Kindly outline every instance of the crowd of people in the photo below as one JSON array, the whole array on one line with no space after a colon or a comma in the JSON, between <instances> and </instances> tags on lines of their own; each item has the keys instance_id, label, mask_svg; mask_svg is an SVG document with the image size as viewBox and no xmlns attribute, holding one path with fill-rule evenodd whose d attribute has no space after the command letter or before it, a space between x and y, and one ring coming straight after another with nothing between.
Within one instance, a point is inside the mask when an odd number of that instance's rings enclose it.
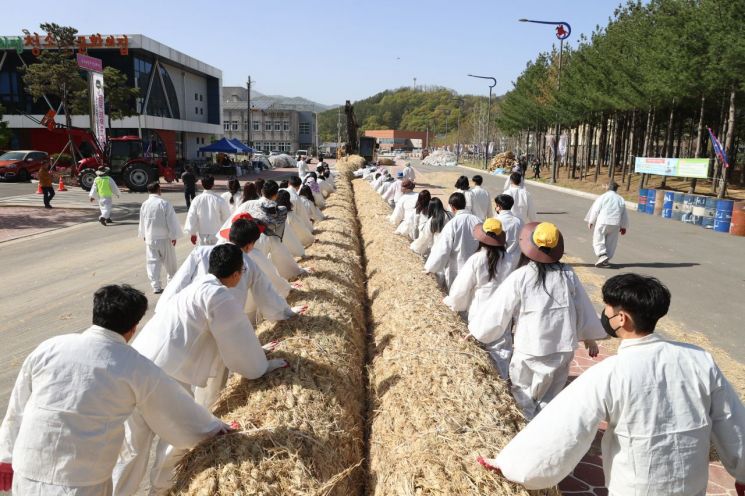
<instances>
[{"instance_id":1,"label":"crowd of people","mask_svg":"<svg viewBox=\"0 0 745 496\"><path fill-rule=\"evenodd\" d=\"M151 495L165 494L171 486L175 468L185 452L211 436L228 434L240 426L219 421L209 410L225 386L230 370L251 381L288 365L284 359L270 358L277 342L261 344L254 329L259 322L301 318L308 305L291 307L286 300L291 290L303 287L299 277L312 271L297 264L314 240L314 223L322 219L325 198L335 190L334 178L327 164L321 162L314 172L308 171L280 183L261 179L241 185L232 177L226 194L214 194L212 176L201 177L202 192L191 201L183 229L172 206L162 195L157 181L148 185L149 196L141 207L138 234L146 244L146 271L154 292L160 295L153 315L138 333L137 328L146 313L149 302L143 293L128 285L107 285L94 292L92 326L79 334L59 335L43 342L26 358L18 375L0 431L0 491L12 490L15 495L127 496L136 494L144 479L149 478ZM119 192L104 170L94 184L91 198L108 199L101 217L104 226L110 214L110 196ZM185 233L196 246L178 268L175 250L176 241ZM165 289L161 286L160 269L164 266L168 277Z\"/></svg>"},{"instance_id":2,"label":"crowd of people","mask_svg":"<svg viewBox=\"0 0 745 496\"><path fill-rule=\"evenodd\" d=\"M458 177L447 208L427 190L416 191L415 175L398 172L395 177L387 168L371 166L355 171L355 176L364 178L394 209L388 220L397 234L409 239L410 249L423 257L424 273L433 273L447 294L442 303L466 318L470 337L478 341L488 351L500 376L508 382L513 396L529 424L494 458L477 458L483 466L531 489L549 488L568 476L590 447L603 421L607 423L602 443L604 474L610 495L702 495L706 493L710 447L712 443L725 469L739 481L745 481L745 407L708 352L691 345L669 341L654 332L658 320L668 312L671 294L656 278L629 273L609 278L602 287L603 307L597 313L579 277L569 265L562 262L565 239L556 224L539 220L520 170L512 171L502 193L491 199L480 176ZM615 183L610 183L608 191L594 202L585 219L592 231L598 267L608 266L620 235L628 229L628 217ZM582 342L591 358L599 355L598 339L621 339L618 354L603 360L566 386L575 351ZM736 482L737 493L743 494L745 485Z\"/></svg>"}]
</instances>

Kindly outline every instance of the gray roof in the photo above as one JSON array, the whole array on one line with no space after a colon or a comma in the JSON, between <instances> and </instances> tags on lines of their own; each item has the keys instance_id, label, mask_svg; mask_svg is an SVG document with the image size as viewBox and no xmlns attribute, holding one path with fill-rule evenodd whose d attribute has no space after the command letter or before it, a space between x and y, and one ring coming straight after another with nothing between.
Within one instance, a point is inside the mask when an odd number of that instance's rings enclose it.
<instances>
[{"instance_id":1,"label":"gray roof","mask_svg":"<svg viewBox=\"0 0 745 496\"><path fill-rule=\"evenodd\" d=\"M290 110L311 112L316 111L321 112L331 107L300 97L287 97L280 95L267 95L251 90L251 107L256 109L263 110L273 109L278 110ZM247 88L238 86L223 86L223 105L224 109L246 109Z\"/></svg>"}]
</instances>

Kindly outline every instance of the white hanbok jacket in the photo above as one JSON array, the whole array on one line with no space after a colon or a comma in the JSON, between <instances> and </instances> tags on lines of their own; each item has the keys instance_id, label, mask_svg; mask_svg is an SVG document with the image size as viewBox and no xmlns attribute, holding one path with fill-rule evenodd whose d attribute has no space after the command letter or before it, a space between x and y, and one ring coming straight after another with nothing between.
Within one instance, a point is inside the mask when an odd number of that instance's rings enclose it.
<instances>
[{"instance_id":1,"label":"white hanbok jacket","mask_svg":"<svg viewBox=\"0 0 745 496\"><path fill-rule=\"evenodd\" d=\"M498 214L497 219L501 221L503 230L506 236L506 253L511 263L511 271L517 268L521 257L521 251L519 245L519 234L523 225L522 221L509 210L503 210Z\"/></svg>"},{"instance_id":2,"label":"white hanbok jacket","mask_svg":"<svg viewBox=\"0 0 745 496\"><path fill-rule=\"evenodd\" d=\"M259 240L255 243L255 248L263 253L271 262L276 268L281 277L287 280L293 279L299 276L305 272L297 263L287 248L277 236L269 236L261 234Z\"/></svg>"},{"instance_id":3,"label":"white hanbok jacket","mask_svg":"<svg viewBox=\"0 0 745 496\"><path fill-rule=\"evenodd\" d=\"M300 201L298 204L299 208L298 210L303 212L305 217L306 217L313 222L317 222L323 220L325 216L315 203L304 197L300 197ZM312 223L311 225L311 233L312 231Z\"/></svg>"},{"instance_id":4,"label":"white hanbok jacket","mask_svg":"<svg viewBox=\"0 0 745 496\"><path fill-rule=\"evenodd\" d=\"M176 448L188 449L221 429L224 424L195 402L184 389L157 366L128 345L122 335L98 326L93 326L82 333L57 336L43 342L26 358L18 375L0 431L0 462L11 463L17 476L49 484L64 486L91 486L103 483L110 479L124 438L124 423L137 407L153 430Z\"/></svg>"},{"instance_id":5,"label":"white hanbok jacket","mask_svg":"<svg viewBox=\"0 0 745 496\"><path fill-rule=\"evenodd\" d=\"M238 209L242 202L242 193L243 192L239 191L234 194L232 194L228 191L221 193L220 197L227 203L230 210L232 212ZM232 196L233 202L231 205L230 200Z\"/></svg>"},{"instance_id":6,"label":"white hanbok jacket","mask_svg":"<svg viewBox=\"0 0 745 496\"><path fill-rule=\"evenodd\" d=\"M454 192L461 193L465 196L466 202L466 208L469 212L473 213L473 193L471 188L467 190L456 189Z\"/></svg>"},{"instance_id":7,"label":"white hanbok jacket","mask_svg":"<svg viewBox=\"0 0 745 496\"><path fill-rule=\"evenodd\" d=\"M395 180L389 181L390 180L386 180L382 182L381 183L377 190L380 195L385 199L385 198L388 193L388 191L394 187L396 181Z\"/></svg>"},{"instance_id":8,"label":"white hanbok jacket","mask_svg":"<svg viewBox=\"0 0 745 496\"><path fill-rule=\"evenodd\" d=\"M228 203L219 196L210 190L205 190L194 198L188 211L184 228L187 235L216 235L219 230L225 221L229 219L231 212Z\"/></svg>"},{"instance_id":9,"label":"white hanbok jacket","mask_svg":"<svg viewBox=\"0 0 745 496\"><path fill-rule=\"evenodd\" d=\"M141 205L138 229L138 237L144 238L147 243L157 240L176 240L180 238L182 234L180 225L173 207L170 203L159 195L154 194L150 194L147 200Z\"/></svg>"},{"instance_id":10,"label":"white hanbok jacket","mask_svg":"<svg viewBox=\"0 0 745 496\"><path fill-rule=\"evenodd\" d=\"M305 250L303 245L298 238L292 228L288 228L287 221L286 222L286 226L282 238L282 242L288 250L293 257L301 258L305 256ZM288 216L289 219L289 213Z\"/></svg>"},{"instance_id":11,"label":"white hanbok jacket","mask_svg":"<svg viewBox=\"0 0 745 496\"><path fill-rule=\"evenodd\" d=\"M382 195L383 199L389 202L397 202L403 194L402 183L402 179L397 179L390 184L390 185L384 192Z\"/></svg>"},{"instance_id":12,"label":"white hanbok jacket","mask_svg":"<svg viewBox=\"0 0 745 496\"><path fill-rule=\"evenodd\" d=\"M396 203L394 210L389 217L389 222L396 227L396 234L407 236L412 239L417 228L416 219L416 204L418 197L418 193L410 192L402 195Z\"/></svg>"},{"instance_id":13,"label":"white hanbok jacket","mask_svg":"<svg viewBox=\"0 0 745 496\"><path fill-rule=\"evenodd\" d=\"M596 199L585 217L585 221L596 226L606 225L617 226L621 228L628 228L628 214L627 216L625 201L622 196L613 191L607 191Z\"/></svg>"},{"instance_id":14,"label":"white hanbok jacket","mask_svg":"<svg viewBox=\"0 0 745 496\"><path fill-rule=\"evenodd\" d=\"M304 180L307 175L309 171L309 168L307 163L303 160L300 160L296 162L296 166L298 170L298 174L301 180Z\"/></svg>"},{"instance_id":15,"label":"white hanbok jacket","mask_svg":"<svg viewBox=\"0 0 745 496\"><path fill-rule=\"evenodd\" d=\"M483 248L470 257L459 271L457 276L450 287L449 294L443 301L448 307L457 312L468 310L468 315L477 315L479 310L486 305L503 280L508 276L512 269L510 260L505 256L500 258L494 278L489 281L488 266L488 252Z\"/></svg>"},{"instance_id":16,"label":"white hanbok jacket","mask_svg":"<svg viewBox=\"0 0 745 496\"><path fill-rule=\"evenodd\" d=\"M412 181L413 183L415 180L416 174L414 169L410 165L405 167L404 167L402 171L403 175L403 179L408 179Z\"/></svg>"},{"instance_id":17,"label":"white hanbok jacket","mask_svg":"<svg viewBox=\"0 0 745 496\"><path fill-rule=\"evenodd\" d=\"M492 217L493 210L490 195L488 191L480 186L475 186L469 189L471 193L471 211L475 216L480 218L483 222L487 218Z\"/></svg>"},{"instance_id":18,"label":"white hanbok jacket","mask_svg":"<svg viewBox=\"0 0 745 496\"><path fill-rule=\"evenodd\" d=\"M275 321L288 319L294 315L285 298L276 291L270 279L250 256L253 251L243 255L245 269L238 285L233 288L227 288L242 308L248 305L257 308L265 319ZM209 274L209 257L215 245L209 246L199 246L194 248L166 287L157 304L155 310L157 314L170 306L170 300L196 280Z\"/></svg>"},{"instance_id":19,"label":"white hanbok jacket","mask_svg":"<svg viewBox=\"0 0 745 496\"><path fill-rule=\"evenodd\" d=\"M431 219L427 217L422 216L418 228L418 236L410 245L410 249L416 253L424 257L428 256L433 245L442 232L432 233L431 228Z\"/></svg>"},{"instance_id":20,"label":"white hanbok jacket","mask_svg":"<svg viewBox=\"0 0 745 496\"><path fill-rule=\"evenodd\" d=\"M318 182L319 187L324 196L324 197L328 197L331 193L335 192L335 186L331 180L319 179Z\"/></svg>"},{"instance_id":21,"label":"white hanbok jacket","mask_svg":"<svg viewBox=\"0 0 745 496\"><path fill-rule=\"evenodd\" d=\"M251 324L242 307L227 288L213 275L209 274L199 278L172 298L166 307L156 313L133 340L132 347L151 360L173 378L183 383L203 387L224 366L248 379L260 378L268 370L268 361Z\"/></svg>"},{"instance_id":22,"label":"white hanbok jacket","mask_svg":"<svg viewBox=\"0 0 745 496\"><path fill-rule=\"evenodd\" d=\"M605 479L610 495L706 495L708 477L710 440L714 445L723 466L736 480L745 481L745 407L708 352L690 344L671 342L653 334L642 338L622 340L617 355L605 359L582 374L544 408L498 455L496 462L506 477L531 489L547 488L556 484L571 472L590 447L601 421L607 422L601 445Z\"/></svg>"},{"instance_id":23,"label":"white hanbok jacket","mask_svg":"<svg viewBox=\"0 0 745 496\"><path fill-rule=\"evenodd\" d=\"M527 189L518 187L513 185L504 192L513 197L514 203L511 212L521 220L523 225L532 222L536 219L536 214L532 198Z\"/></svg>"},{"instance_id":24,"label":"white hanbok jacket","mask_svg":"<svg viewBox=\"0 0 745 496\"><path fill-rule=\"evenodd\" d=\"M506 278L492 296L469 321L469 331L478 340L484 343L491 343L502 337L509 329L513 317L517 320L514 336L514 350L524 354L539 357L561 352L574 352L580 341L588 339L601 339L607 337L596 312L581 282L571 267L562 264L561 268L547 271L544 286L539 284L538 269L534 261L517 269Z\"/></svg>"},{"instance_id":25,"label":"white hanbok jacket","mask_svg":"<svg viewBox=\"0 0 745 496\"><path fill-rule=\"evenodd\" d=\"M482 221L466 210L459 210L443 228L432 248L425 264L425 271L431 273L444 272L446 285L448 289L469 257L477 251L479 244L473 237L472 232L474 227Z\"/></svg>"},{"instance_id":26,"label":"white hanbok jacket","mask_svg":"<svg viewBox=\"0 0 745 496\"><path fill-rule=\"evenodd\" d=\"M295 235L304 247L306 248L310 246L314 243L315 239L312 233L312 224L308 220L307 225L302 218L302 214L299 212L300 208L295 203L292 211L288 212L287 220L286 222L289 229L293 231ZM310 224L310 229L308 228L308 224ZM285 231L287 232L287 227Z\"/></svg>"}]
</instances>

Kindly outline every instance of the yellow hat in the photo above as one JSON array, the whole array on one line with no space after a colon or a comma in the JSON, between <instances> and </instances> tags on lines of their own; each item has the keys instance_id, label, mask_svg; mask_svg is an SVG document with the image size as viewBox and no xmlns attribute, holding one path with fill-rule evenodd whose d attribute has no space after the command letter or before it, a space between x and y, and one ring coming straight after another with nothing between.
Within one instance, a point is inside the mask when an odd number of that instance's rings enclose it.
<instances>
[{"instance_id":1,"label":"yellow hat","mask_svg":"<svg viewBox=\"0 0 745 496\"><path fill-rule=\"evenodd\" d=\"M542 222L536 226L533 235L533 241L538 247L554 249L558 245L560 234L558 228L553 224L549 222Z\"/></svg>"},{"instance_id":2,"label":"yellow hat","mask_svg":"<svg viewBox=\"0 0 745 496\"><path fill-rule=\"evenodd\" d=\"M488 233L492 233L496 235L500 235L503 231L503 229L501 221L495 218L487 218L483 224L483 231Z\"/></svg>"}]
</instances>

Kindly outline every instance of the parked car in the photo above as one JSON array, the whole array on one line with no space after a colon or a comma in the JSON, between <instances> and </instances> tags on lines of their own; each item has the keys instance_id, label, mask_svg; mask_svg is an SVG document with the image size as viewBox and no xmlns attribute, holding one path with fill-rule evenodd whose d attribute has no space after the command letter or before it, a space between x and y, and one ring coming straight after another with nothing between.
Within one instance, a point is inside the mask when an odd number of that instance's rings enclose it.
<instances>
[{"instance_id":1,"label":"parked car","mask_svg":"<svg viewBox=\"0 0 745 496\"><path fill-rule=\"evenodd\" d=\"M37 173L42 166L50 166L49 156L46 152L31 150L21 150L17 151L8 151L0 156L0 179L7 180L27 181L31 179L32 175Z\"/></svg>"},{"instance_id":2,"label":"parked car","mask_svg":"<svg viewBox=\"0 0 745 496\"><path fill-rule=\"evenodd\" d=\"M296 160L300 160L304 156L309 158L311 157L308 157L308 151L303 149L300 149L295 152L295 156Z\"/></svg>"},{"instance_id":3,"label":"parked car","mask_svg":"<svg viewBox=\"0 0 745 496\"><path fill-rule=\"evenodd\" d=\"M277 156L282 154L285 152L281 152L277 150L272 150L269 154L269 156Z\"/></svg>"}]
</instances>

